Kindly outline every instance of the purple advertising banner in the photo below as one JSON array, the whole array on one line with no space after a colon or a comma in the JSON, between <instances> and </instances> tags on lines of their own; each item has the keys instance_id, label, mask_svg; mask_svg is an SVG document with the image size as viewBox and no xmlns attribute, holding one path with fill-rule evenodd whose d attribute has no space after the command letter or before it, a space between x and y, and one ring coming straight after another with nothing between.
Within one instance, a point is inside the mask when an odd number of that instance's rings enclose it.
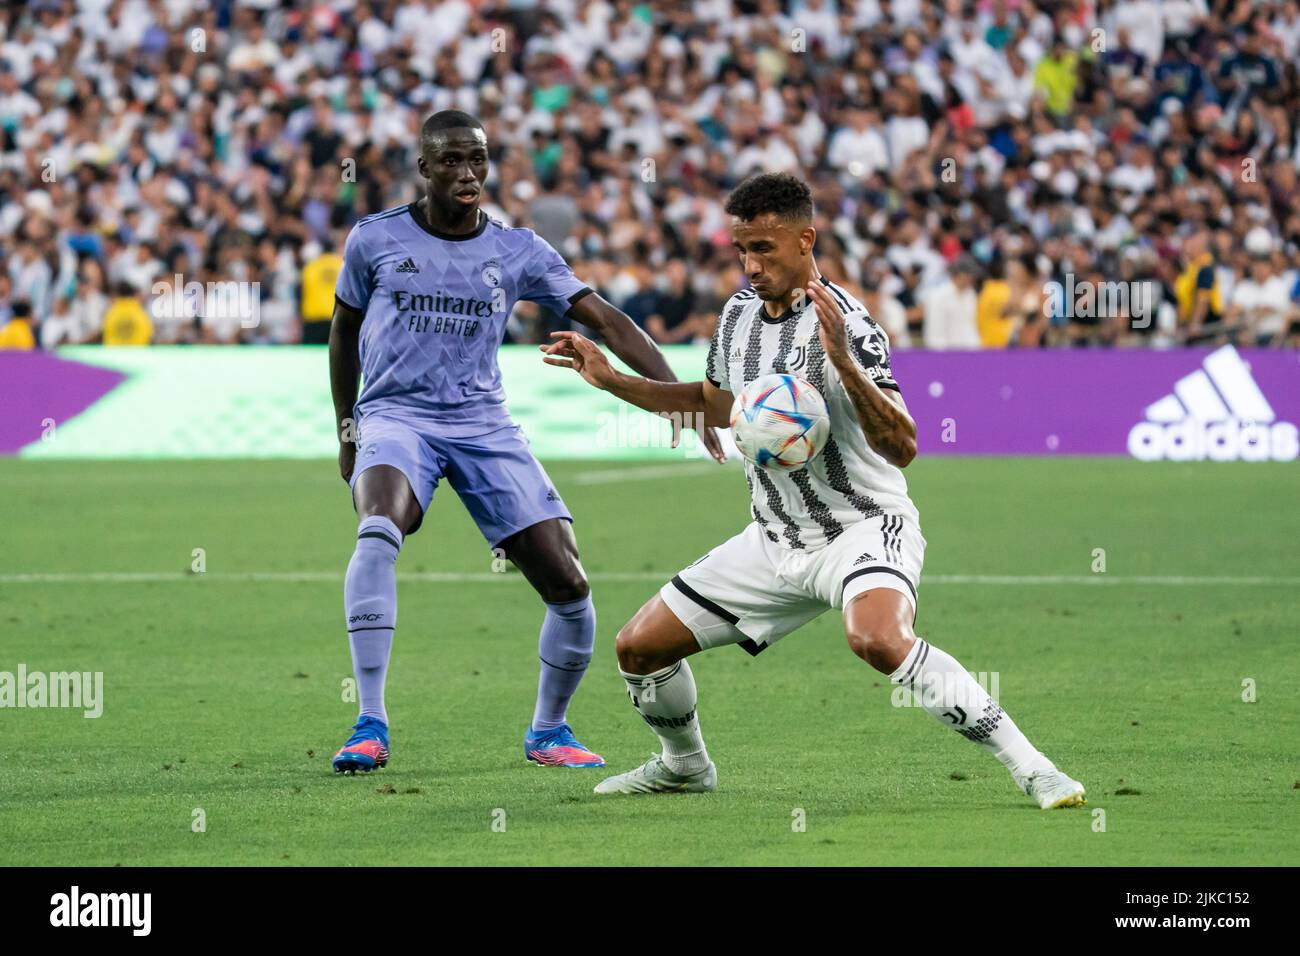
<instances>
[{"instance_id":1,"label":"purple advertising banner","mask_svg":"<svg viewBox=\"0 0 1300 956\"><path fill-rule=\"evenodd\" d=\"M900 350L893 354L893 367L917 424L921 455L1115 455L1148 460L1291 461L1300 456L1300 352L1225 348L1213 349L932 352ZM322 350L278 349L76 351L60 357L39 353L0 353L0 453L54 457L235 457L274 454L327 457L335 448ZM588 436L593 415L621 407L613 397L551 375L529 346L503 348L501 362L517 418L529 430L541 457L631 457L635 450L603 448L573 435ZM669 350L680 378L698 377L704 366L704 347L684 346ZM565 384L572 388L561 401L526 400ZM60 428L58 444L41 441L48 422ZM74 430L63 427L94 405ZM115 387L130 373L130 388Z\"/></svg>"},{"instance_id":2,"label":"purple advertising banner","mask_svg":"<svg viewBox=\"0 0 1300 956\"><path fill-rule=\"evenodd\" d=\"M1300 353L1226 347L1159 351L1115 350L939 352L897 351L892 364L918 428L922 454L1029 455L1130 455L1145 460L1295 460L1300 451L1296 423L1300 421Z\"/></svg>"},{"instance_id":3,"label":"purple advertising banner","mask_svg":"<svg viewBox=\"0 0 1300 956\"><path fill-rule=\"evenodd\" d=\"M44 352L7 352L0 356L0 397L4 398L0 412L0 454L15 454L24 446L39 440L48 426L61 424L73 418L115 387L125 376L120 372L62 359Z\"/></svg>"}]
</instances>

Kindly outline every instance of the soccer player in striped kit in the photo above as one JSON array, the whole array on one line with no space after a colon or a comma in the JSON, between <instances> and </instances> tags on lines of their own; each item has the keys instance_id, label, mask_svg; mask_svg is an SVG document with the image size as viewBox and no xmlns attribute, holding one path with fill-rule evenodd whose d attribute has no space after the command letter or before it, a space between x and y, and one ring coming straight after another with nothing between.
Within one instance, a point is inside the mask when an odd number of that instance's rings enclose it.
<instances>
[{"instance_id":1,"label":"soccer player in striped kit","mask_svg":"<svg viewBox=\"0 0 1300 956\"><path fill-rule=\"evenodd\" d=\"M830 409L831 435L819 455L802 470L779 474L745 463L754 519L744 530L674 576L621 630L616 641L619 666L633 704L660 739L662 750L643 765L600 783L596 793L615 794L713 791L718 779L700 730L695 683L686 657L702 650L735 643L753 655L833 607L841 611L848 644L855 654L896 683L913 690L921 707L1003 763L1017 785L1044 809L1084 803L1084 789L1035 748L1007 714L954 658L913 632L925 543L902 471L916 456L916 430L891 369L887 337L859 302L820 275L813 260L812 200L807 184L788 174L762 174L743 182L727 200L734 243L751 286L728 300L711 343L705 382L659 382L617 372L595 344L574 332L555 333L558 341L543 348L546 363L576 369L587 382L641 408L664 414L702 415L709 426L728 426L734 392L766 373L791 373L820 389Z\"/></svg>"},{"instance_id":2,"label":"soccer player in striped kit","mask_svg":"<svg viewBox=\"0 0 1300 956\"><path fill-rule=\"evenodd\" d=\"M422 127L418 168L423 184L421 199L358 221L347 237L330 335L330 382L340 439L339 472L350 485L360 527L344 585L345 615L361 712L352 734L332 760L337 773L369 772L389 761L389 722L384 691L397 617L396 560L406 537L418 530L436 487L443 478L458 494L491 548L515 563L547 607L538 642L540 677L533 715L522 745L526 759L546 766L603 767L603 759L579 742L567 721L567 707L592 656L596 618L567 508L506 408L496 354L515 301L529 299L597 331L630 368L669 382L674 377L658 347L629 318L576 278L561 256L536 233L493 220L479 209L489 165L487 136L477 119L459 110L446 110L432 115ZM715 433L708 428L701 440L719 462L725 458Z\"/></svg>"}]
</instances>

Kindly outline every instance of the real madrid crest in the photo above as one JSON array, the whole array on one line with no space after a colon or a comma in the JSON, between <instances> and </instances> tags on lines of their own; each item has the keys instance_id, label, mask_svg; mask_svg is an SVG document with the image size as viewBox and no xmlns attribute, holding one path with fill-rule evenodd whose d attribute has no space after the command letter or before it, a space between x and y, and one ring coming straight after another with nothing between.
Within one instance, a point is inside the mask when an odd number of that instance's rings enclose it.
<instances>
[{"instance_id":1,"label":"real madrid crest","mask_svg":"<svg viewBox=\"0 0 1300 956\"><path fill-rule=\"evenodd\" d=\"M503 279L503 272L498 259L492 258L483 263L481 267L481 277L483 282L488 286L494 288L500 287Z\"/></svg>"}]
</instances>

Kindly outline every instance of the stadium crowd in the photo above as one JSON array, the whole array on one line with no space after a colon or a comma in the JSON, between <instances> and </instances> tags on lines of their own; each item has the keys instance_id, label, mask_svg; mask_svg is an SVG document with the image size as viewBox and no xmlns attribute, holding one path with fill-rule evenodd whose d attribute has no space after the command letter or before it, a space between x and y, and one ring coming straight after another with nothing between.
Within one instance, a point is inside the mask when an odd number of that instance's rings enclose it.
<instances>
[{"instance_id":1,"label":"stadium crowd","mask_svg":"<svg viewBox=\"0 0 1300 956\"><path fill-rule=\"evenodd\" d=\"M269 343L325 340L343 239L357 218L417 198L415 152L421 120L438 109L457 106L483 119L494 160L484 208L505 222L534 228L568 258L580 276L665 344L707 339L724 299L745 284L721 207L727 191L754 171L795 171L814 184L819 268L859 296L898 346L941 348L1166 345L1188 342L1300 345L1300 0L701 0L680 4L593 0L31 0L0 12L0 346L49 348L68 343ZM240 283L257 297L257 321L200 294L198 315L177 304L174 276L186 283ZM565 320L521 302L508 323L508 341L539 341Z\"/></svg>"}]
</instances>

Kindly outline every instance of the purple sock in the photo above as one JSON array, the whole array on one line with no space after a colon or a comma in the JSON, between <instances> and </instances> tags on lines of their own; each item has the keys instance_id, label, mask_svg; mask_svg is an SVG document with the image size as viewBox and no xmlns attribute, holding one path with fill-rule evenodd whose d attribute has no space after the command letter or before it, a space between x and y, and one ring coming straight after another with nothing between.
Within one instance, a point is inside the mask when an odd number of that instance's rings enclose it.
<instances>
[{"instance_id":1,"label":"purple sock","mask_svg":"<svg viewBox=\"0 0 1300 956\"><path fill-rule=\"evenodd\" d=\"M384 704L384 688L396 621L397 603L396 596L395 563L403 537L393 522L382 516L371 516L360 522L356 548L347 568L344 587L345 613L360 707L360 716L375 717L389 724Z\"/></svg>"},{"instance_id":2,"label":"purple sock","mask_svg":"<svg viewBox=\"0 0 1300 956\"><path fill-rule=\"evenodd\" d=\"M568 703L575 692L591 659L595 640L596 618L592 599L588 596L577 601L560 604L547 604L547 611L539 637L540 676L532 729L537 731L553 729L565 723Z\"/></svg>"}]
</instances>

